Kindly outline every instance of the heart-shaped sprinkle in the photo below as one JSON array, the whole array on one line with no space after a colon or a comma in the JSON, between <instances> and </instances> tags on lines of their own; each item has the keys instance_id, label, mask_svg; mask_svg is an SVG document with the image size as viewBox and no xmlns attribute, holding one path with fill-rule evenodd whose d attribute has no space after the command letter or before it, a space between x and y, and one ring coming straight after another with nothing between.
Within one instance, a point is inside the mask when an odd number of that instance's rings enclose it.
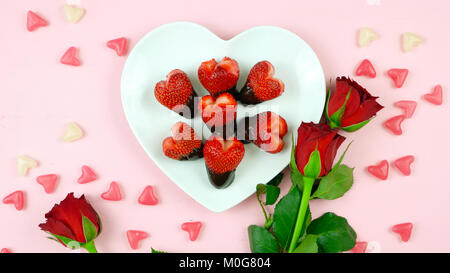
<instances>
[{"instance_id":1,"label":"heart-shaped sprinkle","mask_svg":"<svg viewBox=\"0 0 450 273\"><path fill-rule=\"evenodd\" d=\"M441 105L443 101L443 90L441 85L438 85L434 87L431 93L427 94L426 94L422 97L427 101L433 104L437 105Z\"/></svg>"},{"instance_id":2,"label":"heart-shaped sprinkle","mask_svg":"<svg viewBox=\"0 0 450 273\"><path fill-rule=\"evenodd\" d=\"M403 85L407 77L408 73L408 69L399 69L395 68L387 71L388 76L391 78L396 88L401 88Z\"/></svg>"},{"instance_id":3,"label":"heart-shaped sprinkle","mask_svg":"<svg viewBox=\"0 0 450 273\"><path fill-rule=\"evenodd\" d=\"M43 186L46 193L50 193L54 192L56 185L56 184L58 180L58 176L55 174L48 174L46 175L42 175L37 177L36 179L37 183L38 183Z\"/></svg>"},{"instance_id":4,"label":"heart-shaped sprinkle","mask_svg":"<svg viewBox=\"0 0 450 273\"><path fill-rule=\"evenodd\" d=\"M404 113L405 118L411 118L415 111L417 104L417 102L413 101L406 100L402 100L395 103L394 106L402 109Z\"/></svg>"},{"instance_id":5,"label":"heart-shaped sprinkle","mask_svg":"<svg viewBox=\"0 0 450 273\"><path fill-rule=\"evenodd\" d=\"M97 175L94 172L89 166L83 165L81 169L82 169L82 173L80 177L78 178L78 182L79 184L83 184L91 182L97 179Z\"/></svg>"},{"instance_id":6,"label":"heart-shaped sprinkle","mask_svg":"<svg viewBox=\"0 0 450 273\"><path fill-rule=\"evenodd\" d=\"M113 181L113 182L110 183L109 189L105 192L101 194L101 198L105 200L112 201L120 201L122 198L121 192L118 183Z\"/></svg>"},{"instance_id":7,"label":"heart-shaped sprinkle","mask_svg":"<svg viewBox=\"0 0 450 273\"><path fill-rule=\"evenodd\" d=\"M142 204L143 205L154 205L158 204L158 200L154 192L154 191L153 187L149 185L150 186L145 187L145 188L141 194L138 199L138 203Z\"/></svg>"},{"instance_id":8,"label":"heart-shaped sprinkle","mask_svg":"<svg viewBox=\"0 0 450 273\"><path fill-rule=\"evenodd\" d=\"M408 177L411 173L410 165L414 162L414 156L410 155L408 155L395 160L394 162L394 166L401 172Z\"/></svg>"},{"instance_id":9,"label":"heart-shaped sprinkle","mask_svg":"<svg viewBox=\"0 0 450 273\"><path fill-rule=\"evenodd\" d=\"M27 156L23 155L17 157L16 162L17 168L17 172L19 176L26 176L30 168L34 168L38 165L37 161Z\"/></svg>"},{"instance_id":10,"label":"heart-shaped sprinkle","mask_svg":"<svg viewBox=\"0 0 450 273\"><path fill-rule=\"evenodd\" d=\"M367 248L368 243L364 241L359 241L360 242L356 242L355 246L350 250L352 253L365 253Z\"/></svg>"},{"instance_id":11,"label":"heart-shaped sprinkle","mask_svg":"<svg viewBox=\"0 0 450 273\"><path fill-rule=\"evenodd\" d=\"M149 237L149 235L147 232L136 230L128 230L126 234L127 234L127 238L130 246L133 250L138 249L140 241Z\"/></svg>"},{"instance_id":12,"label":"heart-shaped sprinkle","mask_svg":"<svg viewBox=\"0 0 450 273\"><path fill-rule=\"evenodd\" d=\"M412 49L418 45L423 43L423 39L419 36L416 34L409 32L407 32L403 34L402 39L402 45L404 52L408 52L412 51Z\"/></svg>"},{"instance_id":13,"label":"heart-shaped sprinkle","mask_svg":"<svg viewBox=\"0 0 450 273\"><path fill-rule=\"evenodd\" d=\"M32 11L28 11L27 16L27 28L30 32L35 30L40 27L47 26L48 24L48 22L40 16L35 13Z\"/></svg>"},{"instance_id":14,"label":"heart-shaped sprinkle","mask_svg":"<svg viewBox=\"0 0 450 273\"><path fill-rule=\"evenodd\" d=\"M379 36L376 32L371 29L367 27L364 27L359 30L358 41L358 43L360 47L364 47L368 45L371 42L379 38Z\"/></svg>"},{"instance_id":15,"label":"heart-shaped sprinkle","mask_svg":"<svg viewBox=\"0 0 450 273\"><path fill-rule=\"evenodd\" d=\"M64 54L59 61L63 64L74 66L80 66L81 64L80 60L77 57L77 48L73 47L70 47Z\"/></svg>"},{"instance_id":16,"label":"heart-shaped sprinkle","mask_svg":"<svg viewBox=\"0 0 450 273\"><path fill-rule=\"evenodd\" d=\"M15 191L4 198L3 201L4 204L14 204L15 208L18 210L22 210L24 206L24 195L23 191Z\"/></svg>"},{"instance_id":17,"label":"heart-shaped sprinkle","mask_svg":"<svg viewBox=\"0 0 450 273\"><path fill-rule=\"evenodd\" d=\"M6 248L2 248L0 251L0 253L12 253L12 251L10 249Z\"/></svg>"},{"instance_id":18,"label":"heart-shaped sprinkle","mask_svg":"<svg viewBox=\"0 0 450 273\"><path fill-rule=\"evenodd\" d=\"M388 176L389 168L389 164L387 160L383 160L377 165L372 165L367 167L367 171L374 176L382 180L386 180Z\"/></svg>"},{"instance_id":19,"label":"heart-shaped sprinkle","mask_svg":"<svg viewBox=\"0 0 450 273\"><path fill-rule=\"evenodd\" d=\"M202 226L202 223L197 221L198 222L187 222L182 224L181 229L189 233L189 238L191 241L195 241L197 238L199 234L200 230Z\"/></svg>"},{"instance_id":20,"label":"heart-shaped sprinkle","mask_svg":"<svg viewBox=\"0 0 450 273\"><path fill-rule=\"evenodd\" d=\"M376 72L372 64L368 59L364 59L361 63L357 68L355 74L357 76L366 76L371 78L375 78L376 76Z\"/></svg>"},{"instance_id":21,"label":"heart-shaped sprinkle","mask_svg":"<svg viewBox=\"0 0 450 273\"><path fill-rule=\"evenodd\" d=\"M86 11L82 8L78 6L66 4L65 3L63 8L65 16L68 21L72 23L76 23L81 19L85 12Z\"/></svg>"},{"instance_id":22,"label":"heart-shaped sprinkle","mask_svg":"<svg viewBox=\"0 0 450 273\"><path fill-rule=\"evenodd\" d=\"M392 132L392 133L396 135L400 135L402 134L402 130L401 125L405 118L405 116L403 115L397 115L399 116L395 116L389 119L384 122L384 126Z\"/></svg>"},{"instance_id":23,"label":"heart-shaped sprinkle","mask_svg":"<svg viewBox=\"0 0 450 273\"><path fill-rule=\"evenodd\" d=\"M114 39L107 42L107 47L112 49L115 50L116 54L119 56L123 56L126 54L127 50L127 45L128 43L127 38L123 37L115 39Z\"/></svg>"},{"instance_id":24,"label":"heart-shaped sprinkle","mask_svg":"<svg viewBox=\"0 0 450 273\"><path fill-rule=\"evenodd\" d=\"M71 142L80 139L82 136L83 138L83 132L81 128L74 122L71 122L66 125L66 129L62 138L62 141L67 142Z\"/></svg>"},{"instance_id":25,"label":"heart-shaped sprinkle","mask_svg":"<svg viewBox=\"0 0 450 273\"><path fill-rule=\"evenodd\" d=\"M413 226L413 224L409 222L407 223L398 224L392 227L392 231L399 234L402 241L405 242L409 241L409 239L410 239Z\"/></svg>"}]
</instances>

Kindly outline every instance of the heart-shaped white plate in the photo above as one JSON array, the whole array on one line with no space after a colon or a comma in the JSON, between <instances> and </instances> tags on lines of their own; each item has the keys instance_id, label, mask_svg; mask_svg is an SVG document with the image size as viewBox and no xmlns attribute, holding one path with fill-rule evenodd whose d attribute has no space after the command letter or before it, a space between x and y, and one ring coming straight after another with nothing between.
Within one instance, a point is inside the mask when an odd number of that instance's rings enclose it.
<instances>
[{"instance_id":1,"label":"heart-shaped white plate","mask_svg":"<svg viewBox=\"0 0 450 273\"><path fill-rule=\"evenodd\" d=\"M144 36L130 53L122 74L121 91L124 110L130 126L143 148L165 174L184 191L203 206L215 212L221 212L236 205L254 193L258 183L266 183L286 167L290 161L291 135L303 121L319 122L325 102L325 83L323 71L318 58L306 42L293 33L279 27L263 26L250 29L229 40L222 40L207 29L197 24L186 22L177 22L164 25L155 29ZM269 60L275 67L275 76L285 82L285 91L280 97L260 104L255 107L238 106L238 120L247 113L254 113L270 110L280 114L287 121L289 132L284 138L286 144L283 150L277 154L266 153L253 144L245 144L245 156L236 171L234 182L227 189L216 189L210 184L203 159L188 161L175 161L164 156L162 149L162 140L170 135L170 129L174 123L181 120L191 125L199 135L207 137L209 133L198 114L193 120L185 119L161 105L154 97L154 87L157 82L165 79L166 74L177 67L187 73L197 93L201 96L207 93L198 80L197 70L201 62L212 59L221 59L225 55L238 61L240 68L240 78L238 84L238 90L242 87L252 66L262 60Z\"/></svg>"}]
</instances>

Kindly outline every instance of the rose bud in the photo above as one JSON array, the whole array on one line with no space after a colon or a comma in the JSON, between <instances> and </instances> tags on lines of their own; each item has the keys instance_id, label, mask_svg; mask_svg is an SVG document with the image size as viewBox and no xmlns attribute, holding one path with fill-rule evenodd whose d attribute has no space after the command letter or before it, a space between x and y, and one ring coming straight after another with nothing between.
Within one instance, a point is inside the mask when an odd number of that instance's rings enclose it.
<instances>
[{"instance_id":1,"label":"rose bud","mask_svg":"<svg viewBox=\"0 0 450 273\"><path fill-rule=\"evenodd\" d=\"M356 131L365 125L375 116L377 112L384 107L376 102L377 97L372 96L368 91L353 80L343 77L338 77L336 80L336 86L333 92L330 87L330 90L328 94L327 102L325 111L327 119L330 121L330 125L332 129L336 127L340 128L345 131L350 132Z\"/></svg>"},{"instance_id":2,"label":"rose bud","mask_svg":"<svg viewBox=\"0 0 450 273\"><path fill-rule=\"evenodd\" d=\"M91 253L96 253L97 251L95 247L94 240L101 232L101 222L99 216L83 195L79 198L75 198L73 193L69 193L64 200L54 206L51 211L45 214L46 222L39 225L40 228L53 236L48 238L58 241L67 247L73 248L82 247L89 251Z\"/></svg>"},{"instance_id":3,"label":"rose bud","mask_svg":"<svg viewBox=\"0 0 450 273\"><path fill-rule=\"evenodd\" d=\"M314 179L327 175L331 171L333 162L339 147L346 138L342 136L325 124L302 123L298 130L298 136L297 145L295 149L295 159L298 170L305 176Z\"/></svg>"}]
</instances>

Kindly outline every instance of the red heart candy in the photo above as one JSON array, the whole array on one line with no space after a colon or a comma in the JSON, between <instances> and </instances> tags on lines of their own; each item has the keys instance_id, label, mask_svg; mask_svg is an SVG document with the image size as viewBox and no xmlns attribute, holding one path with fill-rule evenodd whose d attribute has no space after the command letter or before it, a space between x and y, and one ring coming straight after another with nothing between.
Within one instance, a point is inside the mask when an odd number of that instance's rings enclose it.
<instances>
[{"instance_id":1,"label":"red heart candy","mask_svg":"<svg viewBox=\"0 0 450 273\"><path fill-rule=\"evenodd\" d=\"M3 201L4 204L14 204L15 208L18 210L22 210L24 206L24 195L23 191L15 191L4 198Z\"/></svg>"},{"instance_id":2,"label":"red heart candy","mask_svg":"<svg viewBox=\"0 0 450 273\"><path fill-rule=\"evenodd\" d=\"M443 101L443 90L441 85L438 85L434 87L431 93L427 94L426 94L422 97L429 102L436 105L441 105Z\"/></svg>"},{"instance_id":3,"label":"red heart candy","mask_svg":"<svg viewBox=\"0 0 450 273\"><path fill-rule=\"evenodd\" d=\"M6 248L2 248L0 251L0 253L12 253L12 251L10 249Z\"/></svg>"},{"instance_id":4,"label":"red heart candy","mask_svg":"<svg viewBox=\"0 0 450 273\"><path fill-rule=\"evenodd\" d=\"M113 181L114 182L111 182L109 189L105 192L101 194L101 198L105 200L114 201L119 201L123 198L122 197L118 183Z\"/></svg>"},{"instance_id":5,"label":"red heart candy","mask_svg":"<svg viewBox=\"0 0 450 273\"><path fill-rule=\"evenodd\" d=\"M139 243L140 241L149 237L149 235L147 232L135 230L128 230L127 233L127 238L132 249L136 249L139 247Z\"/></svg>"},{"instance_id":6,"label":"red heart candy","mask_svg":"<svg viewBox=\"0 0 450 273\"><path fill-rule=\"evenodd\" d=\"M364 241L359 241L361 242L356 242L356 243L353 249L349 250L353 253L365 253L368 245L368 243Z\"/></svg>"},{"instance_id":7,"label":"red heart candy","mask_svg":"<svg viewBox=\"0 0 450 273\"><path fill-rule=\"evenodd\" d=\"M388 176L389 168L389 164L387 160L383 160L377 165L372 165L367 167L367 171L374 176L382 180L386 180Z\"/></svg>"},{"instance_id":8,"label":"red heart candy","mask_svg":"<svg viewBox=\"0 0 450 273\"><path fill-rule=\"evenodd\" d=\"M400 158L394 161L394 166L405 175L408 176L412 173L411 172L410 166L414 161L414 156L410 155L408 155Z\"/></svg>"},{"instance_id":9,"label":"red heart candy","mask_svg":"<svg viewBox=\"0 0 450 273\"><path fill-rule=\"evenodd\" d=\"M123 56L126 54L128 41L127 42L127 38L123 37L120 38L111 40L107 42L107 47L111 48L111 49L115 50L118 56Z\"/></svg>"},{"instance_id":10,"label":"red heart candy","mask_svg":"<svg viewBox=\"0 0 450 273\"><path fill-rule=\"evenodd\" d=\"M143 205L154 205L158 204L158 200L154 193L153 187L151 186L147 186L144 190L139 197L138 202Z\"/></svg>"},{"instance_id":11,"label":"red heart candy","mask_svg":"<svg viewBox=\"0 0 450 273\"><path fill-rule=\"evenodd\" d=\"M82 167L82 175L78 178L78 182L79 184L83 184L91 182L97 179L97 177L95 173L93 172L91 168L85 165L83 166Z\"/></svg>"},{"instance_id":12,"label":"red heart candy","mask_svg":"<svg viewBox=\"0 0 450 273\"><path fill-rule=\"evenodd\" d=\"M366 76L371 78L375 78L376 76L376 72L372 64L368 59L364 59L358 67L355 72L356 76Z\"/></svg>"},{"instance_id":13,"label":"red heart candy","mask_svg":"<svg viewBox=\"0 0 450 273\"><path fill-rule=\"evenodd\" d=\"M397 135L401 135L402 133L401 125L405 118L405 116L403 115L399 115L394 117L393 117L384 122L384 126L388 129L394 134Z\"/></svg>"},{"instance_id":14,"label":"red heart candy","mask_svg":"<svg viewBox=\"0 0 450 273\"><path fill-rule=\"evenodd\" d=\"M403 85L405 81L408 74L408 69L389 69L387 73L390 78L392 79L396 88L401 88Z\"/></svg>"},{"instance_id":15,"label":"red heart candy","mask_svg":"<svg viewBox=\"0 0 450 273\"><path fill-rule=\"evenodd\" d=\"M394 106L395 106L402 109L404 113L405 118L411 118L413 114L415 111L417 104L417 102L413 101L403 100L395 103Z\"/></svg>"},{"instance_id":16,"label":"red heart candy","mask_svg":"<svg viewBox=\"0 0 450 273\"><path fill-rule=\"evenodd\" d=\"M58 178L59 177L55 174L49 174L47 175L42 175L37 177L36 179L37 183L41 184L43 186L46 193L51 193L54 191Z\"/></svg>"},{"instance_id":17,"label":"red heart candy","mask_svg":"<svg viewBox=\"0 0 450 273\"><path fill-rule=\"evenodd\" d=\"M64 54L59 61L63 64L74 66L80 66L81 62L80 61L77 57L77 49L74 47L70 47Z\"/></svg>"},{"instance_id":18,"label":"red heart candy","mask_svg":"<svg viewBox=\"0 0 450 273\"><path fill-rule=\"evenodd\" d=\"M398 224L392 227L392 231L399 234L401 238L402 241L405 242L409 241L411 234L413 226L413 224L408 222L409 223L406 223Z\"/></svg>"},{"instance_id":19,"label":"red heart candy","mask_svg":"<svg viewBox=\"0 0 450 273\"><path fill-rule=\"evenodd\" d=\"M40 16L35 13L31 11L28 11L27 16L27 28L30 32L40 27L47 26L48 24L48 22Z\"/></svg>"},{"instance_id":20,"label":"red heart candy","mask_svg":"<svg viewBox=\"0 0 450 273\"><path fill-rule=\"evenodd\" d=\"M189 238L191 241L195 241L197 238L199 233L202 226L202 223L200 222L185 222L187 223L183 223L181 227L182 229L183 230L188 232L189 234Z\"/></svg>"}]
</instances>

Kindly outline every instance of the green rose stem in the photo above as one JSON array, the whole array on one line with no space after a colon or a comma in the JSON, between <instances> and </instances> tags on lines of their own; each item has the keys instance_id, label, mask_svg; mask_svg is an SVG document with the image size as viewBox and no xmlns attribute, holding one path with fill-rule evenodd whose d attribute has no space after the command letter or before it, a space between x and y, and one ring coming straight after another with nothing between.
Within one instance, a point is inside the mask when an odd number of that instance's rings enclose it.
<instances>
[{"instance_id":1,"label":"green rose stem","mask_svg":"<svg viewBox=\"0 0 450 273\"><path fill-rule=\"evenodd\" d=\"M84 248L90 253L97 253L97 250L94 243L94 240L91 241L86 243L83 247Z\"/></svg>"},{"instance_id":2,"label":"green rose stem","mask_svg":"<svg viewBox=\"0 0 450 273\"><path fill-rule=\"evenodd\" d=\"M289 248L288 252L291 253L295 250L298 242L305 218L311 194L312 189L315 179L304 176L303 179L304 184L303 185L303 191L300 205L296 222L292 239Z\"/></svg>"}]
</instances>

